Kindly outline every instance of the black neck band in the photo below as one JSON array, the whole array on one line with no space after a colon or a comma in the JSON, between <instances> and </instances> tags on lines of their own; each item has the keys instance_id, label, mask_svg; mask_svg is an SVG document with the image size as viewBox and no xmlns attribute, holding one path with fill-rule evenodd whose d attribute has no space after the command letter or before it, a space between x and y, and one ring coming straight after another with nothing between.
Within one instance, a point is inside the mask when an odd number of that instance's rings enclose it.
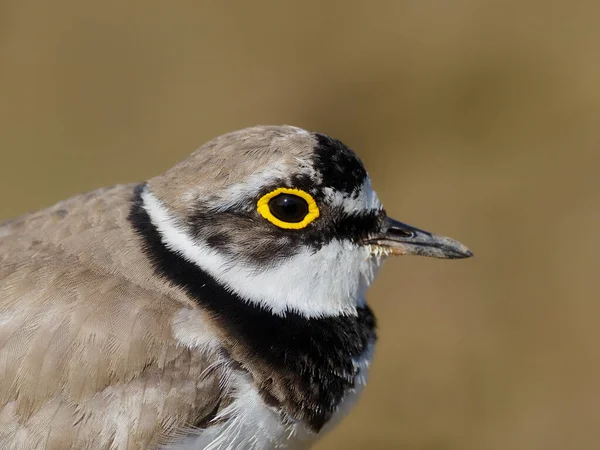
<instances>
[{"instance_id":1,"label":"black neck band","mask_svg":"<svg viewBox=\"0 0 600 450\"><path fill-rule=\"evenodd\" d=\"M306 421L317 432L330 418L348 390L353 387L358 370L354 362L366 352L376 339L374 315L367 306L359 308L357 316L345 316L310 319L295 313L287 313L285 317L277 316L247 301L224 287L199 267L165 246L157 229L153 224L143 205L142 195L145 185L141 185L136 188L132 201L129 220L142 241L143 249L159 276L182 288L204 309L210 311L224 330L242 345L246 346L250 363L238 361L242 366L249 364L259 364L273 371L273 383L282 382L290 392L285 401L277 400L259 387L265 401L281 407L294 418Z\"/></svg>"}]
</instances>

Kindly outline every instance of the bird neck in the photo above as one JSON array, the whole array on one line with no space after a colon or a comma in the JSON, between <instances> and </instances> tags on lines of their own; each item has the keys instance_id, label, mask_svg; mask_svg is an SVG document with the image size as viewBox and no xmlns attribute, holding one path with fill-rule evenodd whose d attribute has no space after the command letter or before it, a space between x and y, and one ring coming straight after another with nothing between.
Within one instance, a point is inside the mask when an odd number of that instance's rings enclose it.
<instances>
[{"instance_id":1,"label":"bird neck","mask_svg":"<svg viewBox=\"0 0 600 450\"><path fill-rule=\"evenodd\" d=\"M295 419L304 421L317 432L332 416L348 391L354 387L360 372L361 361L370 354L376 339L374 315L366 305L357 308L357 315L344 315L319 318L309 318L289 311L285 316L277 315L247 300L224 286L202 269L165 245L159 232L145 208L142 196L144 185L135 188L128 220L143 243L142 247L158 276L183 289L200 308L209 312L224 335L223 348L242 369L251 372L263 398L268 404L280 406Z\"/></svg>"}]
</instances>

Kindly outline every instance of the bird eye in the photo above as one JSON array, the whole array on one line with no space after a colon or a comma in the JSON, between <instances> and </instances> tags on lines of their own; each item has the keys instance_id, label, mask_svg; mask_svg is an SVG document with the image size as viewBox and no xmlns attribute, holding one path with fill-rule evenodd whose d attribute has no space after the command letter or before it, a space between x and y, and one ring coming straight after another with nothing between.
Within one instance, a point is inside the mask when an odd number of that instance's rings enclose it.
<instances>
[{"instance_id":1,"label":"bird eye","mask_svg":"<svg viewBox=\"0 0 600 450\"><path fill-rule=\"evenodd\" d=\"M296 223L301 222L308 213L308 203L303 198L289 194L280 194L269 201L269 208L272 214L278 219L285 222Z\"/></svg>"},{"instance_id":2,"label":"bird eye","mask_svg":"<svg viewBox=\"0 0 600 450\"><path fill-rule=\"evenodd\" d=\"M319 216L319 209L315 201L311 195L304 191L297 189L283 188L279 188L261 197L257 204L258 212L266 219L278 227L288 229L300 229L305 227Z\"/></svg>"}]
</instances>

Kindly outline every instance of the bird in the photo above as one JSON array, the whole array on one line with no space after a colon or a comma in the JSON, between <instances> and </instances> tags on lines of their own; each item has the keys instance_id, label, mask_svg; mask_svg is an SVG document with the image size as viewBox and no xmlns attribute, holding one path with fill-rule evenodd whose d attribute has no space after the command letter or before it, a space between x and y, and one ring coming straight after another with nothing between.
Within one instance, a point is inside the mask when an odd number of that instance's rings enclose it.
<instances>
[{"instance_id":1,"label":"bird","mask_svg":"<svg viewBox=\"0 0 600 450\"><path fill-rule=\"evenodd\" d=\"M224 134L205 143L182 162L145 182L103 188L61 201L54 206L0 223L0 449L86 450L210 449L266 450L283 448L308 449L351 410L364 387L377 340L375 316L366 301L366 292L388 255L416 255L452 259L471 257L473 252L457 241L390 219L378 199L364 165L353 150L330 136L287 125L252 127Z\"/></svg>"}]
</instances>

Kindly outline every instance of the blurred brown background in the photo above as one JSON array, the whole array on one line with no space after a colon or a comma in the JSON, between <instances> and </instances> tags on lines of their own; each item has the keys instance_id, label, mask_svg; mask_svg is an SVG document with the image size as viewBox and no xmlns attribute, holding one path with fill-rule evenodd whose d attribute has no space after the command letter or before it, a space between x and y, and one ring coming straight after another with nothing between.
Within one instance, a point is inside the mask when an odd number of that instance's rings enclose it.
<instances>
[{"instance_id":1,"label":"blurred brown background","mask_svg":"<svg viewBox=\"0 0 600 450\"><path fill-rule=\"evenodd\" d=\"M515 450L596 449L600 440L600 299L596 272L600 238L600 2L534 1L303 1L295 2L105 1L100 2L0 0L0 218L8 218L99 186L145 179L163 171L207 140L221 133L256 124L292 124L339 137L363 157L387 210L397 219L462 240L476 252L476 259L452 262L411 258L389 261L369 295L380 322L380 341L367 392L347 420L318 445L317 449Z\"/></svg>"}]
</instances>

